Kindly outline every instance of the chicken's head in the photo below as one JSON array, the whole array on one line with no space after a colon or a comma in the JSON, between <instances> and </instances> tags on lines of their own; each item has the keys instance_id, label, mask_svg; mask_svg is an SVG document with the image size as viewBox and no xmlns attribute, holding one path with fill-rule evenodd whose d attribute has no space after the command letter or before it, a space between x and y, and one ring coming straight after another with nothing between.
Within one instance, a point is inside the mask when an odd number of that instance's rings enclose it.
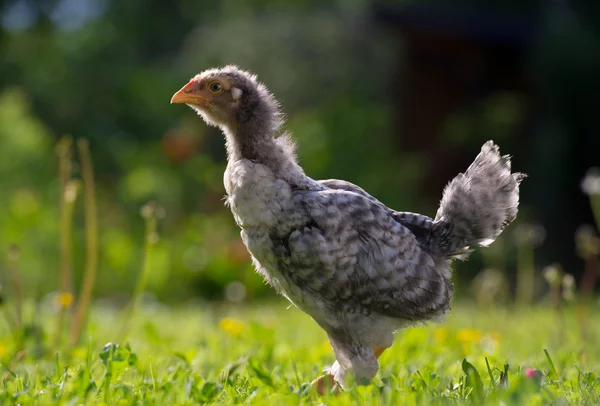
<instances>
[{"instance_id":1,"label":"chicken's head","mask_svg":"<svg viewBox=\"0 0 600 406\"><path fill-rule=\"evenodd\" d=\"M253 78L249 75L244 75L239 71L225 68L223 69L213 69L200 73L193 78L181 89L172 96L171 103L185 103L200 113L200 114L207 123L214 125L228 125L234 122L240 107L242 95L248 87L248 82Z\"/></svg>"},{"instance_id":2,"label":"chicken's head","mask_svg":"<svg viewBox=\"0 0 600 406\"><path fill-rule=\"evenodd\" d=\"M255 118L261 119L272 124L268 126L278 125L278 111L277 104L265 87L257 81L255 76L232 65L223 68L207 70L193 77L186 85L173 95L170 103L185 103L197 111L208 124L223 127L231 128Z\"/></svg>"}]
</instances>

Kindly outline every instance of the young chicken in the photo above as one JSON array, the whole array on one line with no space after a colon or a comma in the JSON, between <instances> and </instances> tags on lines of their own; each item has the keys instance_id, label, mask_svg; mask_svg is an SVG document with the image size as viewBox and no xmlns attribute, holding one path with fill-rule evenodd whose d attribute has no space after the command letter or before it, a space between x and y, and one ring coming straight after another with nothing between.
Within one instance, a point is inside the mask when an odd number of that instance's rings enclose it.
<instances>
[{"instance_id":1,"label":"young chicken","mask_svg":"<svg viewBox=\"0 0 600 406\"><path fill-rule=\"evenodd\" d=\"M197 75L171 98L171 103L185 103L197 111L207 124L219 127L224 132L228 159L224 180L227 202L241 231L241 237L251 255L256 269L272 287L315 320L327 333L337 361L313 385L321 392L335 383L346 389L348 372L352 371L357 384L368 384L377 372L379 355L392 344L395 331L414 323L440 318L449 310L453 289L450 264L453 258L467 255L472 247L489 245L518 214L519 184L524 175L511 172L509 156L501 156L493 141L486 142L470 167L451 181L445 189L435 219L419 214L396 211L387 207L358 186L342 180L315 180L306 175L297 162L294 143L281 129L284 119L277 102L255 76L234 66L222 68L207 70Z\"/></svg>"}]
</instances>

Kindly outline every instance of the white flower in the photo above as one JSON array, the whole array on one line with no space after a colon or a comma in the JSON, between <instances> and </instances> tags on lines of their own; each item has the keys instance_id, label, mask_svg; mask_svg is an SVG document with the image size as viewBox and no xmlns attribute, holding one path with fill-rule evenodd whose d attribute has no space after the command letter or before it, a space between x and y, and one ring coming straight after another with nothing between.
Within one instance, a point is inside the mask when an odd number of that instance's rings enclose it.
<instances>
[{"instance_id":1,"label":"white flower","mask_svg":"<svg viewBox=\"0 0 600 406\"><path fill-rule=\"evenodd\" d=\"M582 181L581 186L584 193L588 195L600 195L600 168L592 167L587 171L586 175Z\"/></svg>"},{"instance_id":2,"label":"white flower","mask_svg":"<svg viewBox=\"0 0 600 406\"><path fill-rule=\"evenodd\" d=\"M563 295L563 299L567 301L572 301L575 297L575 287L576 285L574 277L570 274L565 274L562 281L563 290L562 295Z\"/></svg>"},{"instance_id":3,"label":"white flower","mask_svg":"<svg viewBox=\"0 0 600 406\"><path fill-rule=\"evenodd\" d=\"M554 264L546 267L543 271L544 277L550 286L555 287L560 285L563 272L558 264Z\"/></svg>"}]
</instances>

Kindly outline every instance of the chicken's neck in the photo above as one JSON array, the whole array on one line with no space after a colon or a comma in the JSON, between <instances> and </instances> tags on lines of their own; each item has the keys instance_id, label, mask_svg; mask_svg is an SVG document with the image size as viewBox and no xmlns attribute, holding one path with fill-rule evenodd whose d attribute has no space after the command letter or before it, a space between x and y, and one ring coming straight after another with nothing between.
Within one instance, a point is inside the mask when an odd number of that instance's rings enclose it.
<instances>
[{"instance_id":1,"label":"chicken's neck","mask_svg":"<svg viewBox=\"0 0 600 406\"><path fill-rule=\"evenodd\" d=\"M273 153L269 150L273 148L275 140L271 135L241 126L236 127L228 128L224 130L226 138L226 145L229 160L236 161L242 159L246 159L270 166L276 161L284 160L286 157L281 154Z\"/></svg>"},{"instance_id":2,"label":"chicken's neck","mask_svg":"<svg viewBox=\"0 0 600 406\"><path fill-rule=\"evenodd\" d=\"M228 159L230 164L240 160L246 159L266 167L278 178L285 180L295 187L312 189L315 182L304 174L304 172L297 162L294 151L296 145L285 135L275 138L274 134L279 133L279 126L267 125L253 120L233 126L222 128L225 134Z\"/></svg>"}]
</instances>

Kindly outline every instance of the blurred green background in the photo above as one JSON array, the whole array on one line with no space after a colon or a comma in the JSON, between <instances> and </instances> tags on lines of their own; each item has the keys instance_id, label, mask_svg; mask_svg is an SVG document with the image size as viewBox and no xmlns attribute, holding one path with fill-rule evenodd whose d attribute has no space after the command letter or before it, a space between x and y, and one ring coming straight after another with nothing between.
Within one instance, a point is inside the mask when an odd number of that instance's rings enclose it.
<instances>
[{"instance_id":1,"label":"blurred green background","mask_svg":"<svg viewBox=\"0 0 600 406\"><path fill-rule=\"evenodd\" d=\"M600 4L596 1L452 1L382 1L352 0L325 2L318 0L280 1L116 0L4 0L0 10L0 248L18 245L25 292L40 294L58 290L60 193L55 145L64 134L89 139L95 169L100 232L100 258L96 296L122 300L131 294L142 260L144 225L139 209L150 200L165 209L152 259L147 289L163 302L196 299L252 300L273 294L254 272L231 215L223 203L222 175L226 164L223 138L216 129L208 128L191 110L169 104L171 95L202 69L232 63L256 73L282 103L298 146L301 163L312 178L342 178L358 184L395 209L434 215L444 184L469 165L486 139L495 139L503 153L514 155L513 168L531 175L522 185L522 208L518 224L510 227L493 247L456 266L458 292L468 297L470 284L483 269L496 269L510 291L518 268L520 242L534 234L528 245L535 250L535 272L539 280L542 267L557 261L578 278L584 267L576 251L575 234L578 226L594 223L588 198L579 186L589 167L600 164L600 139L597 110L600 91ZM81 197L75 211L74 250L76 287L83 272L85 237ZM6 255L0 255L0 272L7 268ZM545 290L538 281L538 295Z\"/></svg>"}]
</instances>

